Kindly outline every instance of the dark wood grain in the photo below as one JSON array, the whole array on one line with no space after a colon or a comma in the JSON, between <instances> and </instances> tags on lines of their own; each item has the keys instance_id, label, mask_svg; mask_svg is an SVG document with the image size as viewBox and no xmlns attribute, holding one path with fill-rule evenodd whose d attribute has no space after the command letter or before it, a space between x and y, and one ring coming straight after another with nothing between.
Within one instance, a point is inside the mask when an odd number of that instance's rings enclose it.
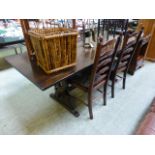
<instances>
[{"instance_id":1,"label":"dark wood grain","mask_svg":"<svg viewBox=\"0 0 155 155\"><path fill-rule=\"evenodd\" d=\"M112 98L114 98L114 94L116 78L117 74L122 72L123 74L123 76L121 77L123 80L123 89L125 89L126 81L126 75L128 71L131 61L136 50L140 39L143 32L143 28L138 32L133 32L127 31L124 37L123 41L123 45L120 51L121 52L118 52L117 60L116 61L111 74L111 78L110 78L112 82L112 88L111 90L112 94Z\"/></svg>"},{"instance_id":2,"label":"dark wood grain","mask_svg":"<svg viewBox=\"0 0 155 155\"><path fill-rule=\"evenodd\" d=\"M104 90L103 95L103 105L106 105L106 99L107 91L107 87L110 76L113 63L115 59L116 53L117 55L117 50L119 46L121 38L119 36L117 40L113 39L109 41L108 40L105 44L101 43L98 43L95 58L94 63L90 73L83 73L81 76L79 75L74 76L70 81L71 85L79 88L88 93L88 103L87 103L89 114L90 119L93 119L93 112L92 107L93 101L92 96L94 91L102 86ZM110 50L109 48L110 46Z\"/></svg>"},{"instance_id":3,"label":"dark wood grain","mask_svg":"<svg viewBox=\"0 0 155 155\"><path fill-rule=\"evenodd\" d=\"M29 61L28 55L27 53L11 56L5 58L7 62L17 69L18 71L33 83L42 90L44 90L67 78L84 69L92 65L94 61L95 51L95 49L84 49L79 43L77 53L77 63L75 67L68 69L52 74L48 75L42 71L42 69L34 63Z\"/></svg>"}]
</instances>

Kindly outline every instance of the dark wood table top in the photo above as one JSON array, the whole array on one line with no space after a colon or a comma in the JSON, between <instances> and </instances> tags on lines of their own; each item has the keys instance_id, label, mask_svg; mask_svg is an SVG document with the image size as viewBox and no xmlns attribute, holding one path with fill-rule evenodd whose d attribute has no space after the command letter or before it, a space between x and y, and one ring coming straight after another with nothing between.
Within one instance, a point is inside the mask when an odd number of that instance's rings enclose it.
<instances>
[{"instance_id":1,"label":"dark wood table top","mask_svg":"<svg viewBox=\"0 0 155 155\"><path fill-rule=\"evenodd\" d=\"M94 61L95 53L95 48L91 49L84 49L83 47L79 46L78 45L77 56L77 63L75 67L61 71L57 72L58 73L49 74L49 75L44 73L41 68L34 63L29 61L28 54L26 53L6 57L5 60L14 67L23 75L28 79L42 90L44 90L65 79L70 77L76 73L92 65Z\"/></svg>"}]
</instances>

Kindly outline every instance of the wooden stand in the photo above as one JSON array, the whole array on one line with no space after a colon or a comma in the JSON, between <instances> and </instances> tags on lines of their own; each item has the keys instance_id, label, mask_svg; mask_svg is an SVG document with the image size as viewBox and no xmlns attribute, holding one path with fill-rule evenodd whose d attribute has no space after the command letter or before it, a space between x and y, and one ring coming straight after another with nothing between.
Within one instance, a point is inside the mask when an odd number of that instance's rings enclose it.
<instances>
[{"instance_id":1,"label":"wooden stand","mask_svg":"<svg viewBox=\"0 0 155 155\"><path fill-rule=\"evenodd\" d=\"M146 59L149 60L154 61L155 63L155 23L152 29L151 36L151 37L148 47L146 55Z\"/></svg>"},{"instance_id":2,"label":"wooden stand","mask_svg":"<svg viewBox=\"0 0 155 155\"><path fill-rule=\"evenodd\" d=\"M145 36L147 37L142 37L138 43L137 47L132 59L128 72L129 72L132 76L136 70L140 68L144 65L144 60L146 53L146 49L147 51L148 44L150 40L150 35Z\"/></svg>"},{"instance_id":3,"label":"wooden stand","mask_svg":"<svg viewBox=\"0 0 155 155\"><path fill-rule=\"evenodd\" d=\"M146 36L150 34L151 34L151 36L148 46L145 56L145 59L153 61L155 61L155 19L141 19L139 22L137 29L139 29L142 25L144 28L144 36Z\"/></svg>"},{"instance_id":4,"label":"wooden stand","mask_svg":"<svg viewBox=\"0 0 155 155\"><path fill-rule=\"evenodd\" d=\"M50 93L50 97L57 101L67 110L71 113L76 117L79 117L80 115L78 111L76 109L76 103L75 105L76 99L69 94L69 89L68 84L65 80L61 82L60 82L55 85L55 93L51 94Z\"/></svg>"},{"instance_id":5,"label":"wooden stand","mask_svg":"<svg viewBox=\"0 0 155 155\"><path fill-rule=\"evenodd\" d=\"M135 71L139 68L140 68L144 65L144 61L145 59L153 61L155 61L155 20L151 19L141 19L141 21L140 19L137 27L137 31L140 31L141 28L144 27L144 35L140 42L139 43L136 51L135 52L135 53L131 62L131 64L128 71L131 75L133 75Z\"/></svg>"}]
</instances>

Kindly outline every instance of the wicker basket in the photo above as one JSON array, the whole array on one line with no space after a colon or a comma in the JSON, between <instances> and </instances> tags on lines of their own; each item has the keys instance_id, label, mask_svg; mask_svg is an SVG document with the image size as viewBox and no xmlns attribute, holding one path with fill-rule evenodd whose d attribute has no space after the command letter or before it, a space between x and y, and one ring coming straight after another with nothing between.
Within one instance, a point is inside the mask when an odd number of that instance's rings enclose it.
<instances>
[{"instance_id":1,"label":"wicker basket","mask_svg":"<svg viewBox=\"0 0 155 155\"><path fill-rule=\"evenodd\" d=\"M75 66L76 62L76 57L77 41L77 37L78 33L76 30L65 28L47 28L45 29L33 29L29 31L29 33L34 50L36 56L37 62L38 65L48 74L61 70L71 67Z\"/></svg>"}]
</instances>

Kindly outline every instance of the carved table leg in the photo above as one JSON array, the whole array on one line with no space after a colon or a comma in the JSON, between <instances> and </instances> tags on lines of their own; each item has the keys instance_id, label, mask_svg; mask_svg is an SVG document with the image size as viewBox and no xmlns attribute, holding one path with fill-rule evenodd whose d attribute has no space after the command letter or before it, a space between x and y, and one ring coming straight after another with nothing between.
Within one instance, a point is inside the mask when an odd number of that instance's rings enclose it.
<instances>
[{"instance_id":1,"label":"carved table leg","mask_svg":"<svg viewBox=\"0 0 155 155\"><path fill-rule=\"evenodd\" d=\"M50 98L51 97L57 101L62 105L70 112L76 117L78 117L80 115L78 111L77 112L75 103L76 102L74 97L73 97L69 94L69 90L68 83L66 81L62 81L55 85L55 92L54 94L50 94Z\"/></svg>"}]
</instances>

